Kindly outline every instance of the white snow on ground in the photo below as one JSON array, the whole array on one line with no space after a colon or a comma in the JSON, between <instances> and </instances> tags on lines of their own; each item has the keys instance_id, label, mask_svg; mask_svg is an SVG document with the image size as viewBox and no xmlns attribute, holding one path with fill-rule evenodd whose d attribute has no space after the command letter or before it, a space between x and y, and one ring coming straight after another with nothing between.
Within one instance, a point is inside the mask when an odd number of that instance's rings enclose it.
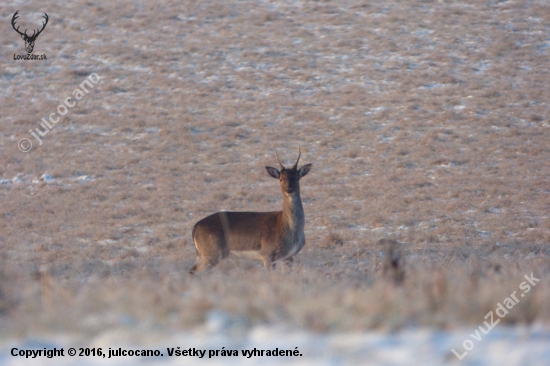
<instances>
[{"instance_id":1,"label":"white snow on ground","mask_svg":"<svg viewBox=\"0 0 550 366\"><path fill-rule=\"evenodd\" d=\"M0 346L0 365L10 366L55 365L82 365L86 366L105 365L218 365L230 363L234 365L272 365L276 364L295 365L450 365L550 365L550 329L539 326L523 327L497 326L487 334L479 332L481 340L474 339L470 334L476 336L475 329L464 329L455 331L419 330L405 330L393 334L380 332L333 334L316 334L273 327L257 327L245 333L235 334L208 326L201 330L148 340L143 333L139 335L118 331L108 331L98 336L86 345L78 344L68 336L51 340L35 339L4 341ZM66 356L69 347L101 348L105 353L110 348L159 350L164 357L123 357L109 358ZM66 357L29 359L22 357L14 357L10 354L13 347L20 349L43 349L64 348ZM293 357L243 357L241 350L252 349L272 350L276 348L294 351L297 346L302 356ZM206 350L205 358L168 356L167 347L191 348ZM239 356L221 356L208 358L209 350L221 350L223 346L227 350L238 350ZM460 360L450 351L454 348L460 355L465 352L463 344L466 339L472 340L473 348ZM138 342L129 339L141 338Z\"/></svg>"}]
</instances>

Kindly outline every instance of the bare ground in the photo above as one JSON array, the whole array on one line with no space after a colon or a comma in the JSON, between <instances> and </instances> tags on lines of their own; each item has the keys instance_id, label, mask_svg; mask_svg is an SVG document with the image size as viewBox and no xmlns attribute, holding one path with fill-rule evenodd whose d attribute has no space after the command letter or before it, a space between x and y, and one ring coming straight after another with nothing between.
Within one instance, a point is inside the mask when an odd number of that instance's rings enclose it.
<instances>
[{"instance_id":1,"label":"bare ground","mask_svg":"<svg viewBox=\"0 0 550 366\"><path fill-rule=\"evenodd\" d=\"M235 1L94 4L90 2L39 2L1 8L1 34L0 106L3 112L0 150L0 337L71 332L90 338L108 329L127 328L180 331L202 326L212 310L225 312L245 326L288 324L313 332L388 330L422 326L448 330L461 326L475 327L532 273L541 280L501 321L510 324L550 324L550 177L549 62L550 7L546 1L402 1L283 2ZM275 151L288 163L295 159L300 146L303 163L313 163L313 169L302 182L307 243L292 269L266 274L259 264L227 260L210 273L192 279L186 273L196 259L190 231L197 219L221 209L269 211L282 207L278 184L265 173L264 166L276 164ZM102 78L38 143L30 134L93 72ZM24 54L23 41L8 25L15 10L20 11L22 28L37 28L45 11L51 20L36 42L34 54L47 54L47 61L15 61L12 54ZM383 271L386 250L379 239L397 240L404 280L397 284L393 272ZM24 137L34 142L31 152L20 152L17 142Z\"/></svg>"}]
</instances>

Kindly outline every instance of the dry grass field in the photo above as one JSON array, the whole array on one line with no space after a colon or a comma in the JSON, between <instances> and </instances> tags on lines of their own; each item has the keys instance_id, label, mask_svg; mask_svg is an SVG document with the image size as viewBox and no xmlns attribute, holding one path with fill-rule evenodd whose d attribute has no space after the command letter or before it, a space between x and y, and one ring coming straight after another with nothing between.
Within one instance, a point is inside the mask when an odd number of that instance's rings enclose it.
<instances>
[{"instance_id":1,"label":"dry grass field","mask_svg":"<svg viewBox=\"0 0 550 366\"><path fill-rule=\"evenodd\" d=\"M474 328L531 273L541 281L502 320L501 324L550 324L550 3L541 0L467 1L228 1L123 1L108 3L46 1L0 6L1 34L0 105L2 117L0 144L0 338L70 333L86 339L109 329L123 328L155 333L175 332L200 328L211 313L225 313L235 327L250 329L256 326L284 324L316 333L391 330L419 327L450 329L465 326ZM293 269L279 268L269 275L260 263L227 259L210 272L191 278L186 272L196 261L190 230L197 220L218 210L274 211L283 207L278 183L266 174L264 165L276 166L275 150L288 165L296 160L299 146L302 150L301 164L312 163L314 168L301 182L306 221L306 248L296 256ZM38 143L30 134L93 72L102 78ZM16 9L23 28L38 28L46 11L50 22L37 40L34 54L47 54L47 61L13 61L13 55L25 53L23 41L9 25ZM394 240L404 280L395 282L392 271L385 271L385 241ZM33 141L31 152L20 152L17 142L24 137Z\"/></svg>"}]
</instances>

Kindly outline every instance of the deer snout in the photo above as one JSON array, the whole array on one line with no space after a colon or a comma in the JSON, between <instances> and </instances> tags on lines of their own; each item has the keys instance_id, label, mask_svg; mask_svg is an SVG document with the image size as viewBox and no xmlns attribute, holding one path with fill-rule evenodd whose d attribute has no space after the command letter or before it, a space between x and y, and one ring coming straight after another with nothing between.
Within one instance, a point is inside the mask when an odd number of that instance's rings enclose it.
<instances>
[{"instance_id":1,"label":"deer snout","mask_svg":"<svg viewBox=\"0 0 550 366\"><path fill-rule=\"evenodd\" d=\"M286 190L287 195L288 194L290 194L294 193L294 188L290 187L289 186Z\"/></svg>"}]
</instances>

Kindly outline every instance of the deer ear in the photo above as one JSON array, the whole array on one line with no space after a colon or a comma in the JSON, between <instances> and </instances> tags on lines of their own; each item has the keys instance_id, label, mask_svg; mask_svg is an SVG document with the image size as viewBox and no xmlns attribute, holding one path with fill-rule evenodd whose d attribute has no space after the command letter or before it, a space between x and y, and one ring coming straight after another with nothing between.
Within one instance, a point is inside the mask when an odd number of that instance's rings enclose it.
<instances>
[{"instance_id":1,"label":"deer ear","mask_svg":"<svg viewBox=\"0 0 550 366\"><path fill-rule=\"evenodd\" d=\"M310 164L307 164L301 167L298 172L300 177L300 178L304 176L308 173L312 166L311 162Z\"/></svg>"},{"instance_id":2,"label":"deer ear","mask_svg":"<svg viewBox=\"0 0 550 366\"><path fill-rule=\"evenodd\" d=\"M276 169L272 167L267 166L265 167L269 175L274 178L278 179L280 175L280 172Z\"/></svg>"}]
</instances>

